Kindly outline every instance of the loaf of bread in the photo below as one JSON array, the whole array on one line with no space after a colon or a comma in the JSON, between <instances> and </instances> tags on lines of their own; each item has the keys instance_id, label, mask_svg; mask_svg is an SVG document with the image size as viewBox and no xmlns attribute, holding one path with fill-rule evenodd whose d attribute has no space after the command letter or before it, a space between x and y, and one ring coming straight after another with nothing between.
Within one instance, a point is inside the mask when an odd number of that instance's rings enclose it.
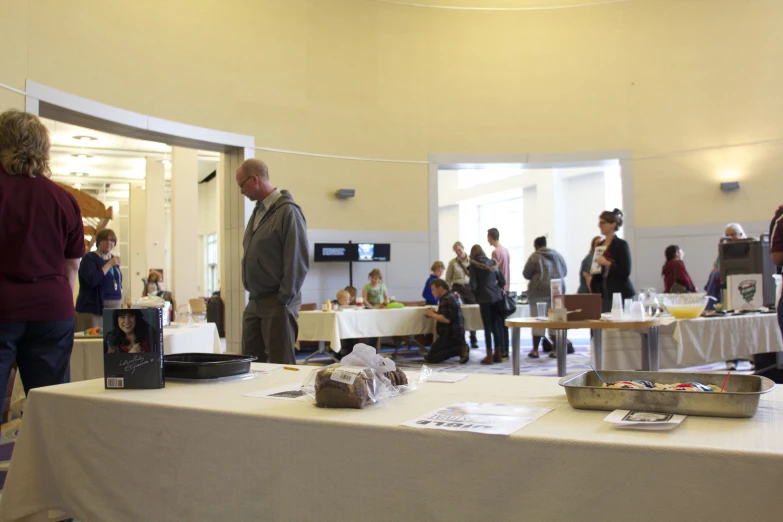
<instances>
[{"instance_id":1,"label":"loaf of bread","mask_svg":"<svg viewBox=\"0 0 783 522\"><path fill-rule=\"evenodd\" d=\"M332 378L333 373L341 367L335 365L319 370L315 380L315 396L317 406L331 408L354 408L361 409L370 400L368 386L375 386L372 382L372 372L368 369L358 374L352 384L341 382Z\"/></svg>"},{"instance_id":2,"label":"loaf of bread","mask_svg":"<svg viewBox=\"0 0 783 522\"><path fill-rule=\"evenodd\" d=\"M384 373L384 376L390 380L393 386L400 386L408 384L407 375L398 367L395 371L389 372Z\"/></svg>"}]
</instances>

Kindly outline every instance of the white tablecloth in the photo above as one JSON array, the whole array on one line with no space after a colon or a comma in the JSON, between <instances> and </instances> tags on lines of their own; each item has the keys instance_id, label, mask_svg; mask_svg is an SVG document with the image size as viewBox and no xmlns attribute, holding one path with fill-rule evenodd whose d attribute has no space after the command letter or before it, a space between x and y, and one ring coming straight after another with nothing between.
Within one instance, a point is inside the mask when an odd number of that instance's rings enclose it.
<instances>
[{"instance_id":1,"label":"white tablecloth","mask_svg":"<svg viewBox=\"0 0 783 522\"><path fill-rule=\"evenodd\" d=\"M618 431L602 420L608 412L572 410L556 380L550 378L474 375L454 384L425 384L421 390L395 398L385 406L354 410L320 409L309 403L243 397L246 393L302 381L309 369L294 372L279 370L252 380L218 384L169 384L161 390L105 390L99 380L33 390L0 502L0 520L41 520L46 508L61 508L79 520L133 521L144 520L234 521L257 520L466 520L605 521L620 512L642 520L779 521L783 502L780 492L783 470L783 388L762 396L758 413L751 419L688 418L672 432ZM553 407L553 411L508 437L411 429L399 424L460 400Z\"/></svg>"},{"instance_id":2,"label":"white tablecloth","mask_svg":"<svg viewBox=\"0 0 783 522\"><path fill-rule=\"evenodd\" d=\"M712 318L703 318L685 321L678 321L673 335L679 346L677 357L677 366L692 366L706 362L716 362L737 359L751 359L754 354L759 353L783 351L783 342L776 314L754 314L734 317Z\"/></svg>"},{"instance_id":3,"label":"white tablecloth","mask_svg":"<svg viewBox=\"0 0 783 522\"><path fill-rule=\"evenodd\" d=\"M424 316L424 307L407 307L398 309L374 309L335 311L328 312L320 311L310 311L300 312L298 341L329 341L332 351L339 352L341 347L340 339L364 338L401 335L433 334L435 330L435 321ZM466 331L483 329L478 305L463 305L462 309ZM513 317L523 317L527 311L527 306L519 305Z\"/></svg>"},{"instance_id":4,"label":"white tablecloth","mask_svg":"<svg viewBox=\"0 0 783 522\"><path fill-rule=\"evenodd\" d=\"M675 324L660 328L660 368L684 368L735 359L751 359L754 354L759 353L783 351L783 342L775 314L756 314L742 316L678 320ZM640 338L638 332L628 332L606 331L603 336L603 369L638 370L640 365Z\"/></svg>"},{"instance_id":5,"label":"white tablecloth","mask_svg":"<svg viewBox=\"0 0 783 522\"><path fill-rule=\"evenodd\" d=\"M164 354L188 353L221 353L221 344L215 323L196 323L185 327L164 327ZM104 375L103 358L103 337L75 337L74 344L70 361L71 382L75 382L93 379L102 379ZM24 409L24 403L25 397L21 379L17 374L12 395L11 409L17 414Z\"/></svg>"}]
</instances>

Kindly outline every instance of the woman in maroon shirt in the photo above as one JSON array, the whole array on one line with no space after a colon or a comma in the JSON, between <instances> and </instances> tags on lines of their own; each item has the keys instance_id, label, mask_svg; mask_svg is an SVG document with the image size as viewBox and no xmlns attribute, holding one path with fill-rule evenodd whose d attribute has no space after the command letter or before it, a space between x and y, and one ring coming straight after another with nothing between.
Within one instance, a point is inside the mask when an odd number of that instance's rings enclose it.
<instances>
[{"instance_id":1,"label":"woman in maroon shirt","mask_svg":"<svg viewBox=\"0 0 783 522\"><path fill-rule=\"evenodd\" d=\"M662 272L662 276L664 280L664 293L672 293L672 287L677 283L682 286L674 289L681 291L676 293L682 293L683 288L688 292L696 292L696 288L691 279L682 260L684 256L684 252L676 245L671 245L666 248L665 252L666 262L663 267Z\"/></svg>"},{"instance_id":2,"label":"woman in maroon shirt","mask_svg":"<svg viewBox=\"0 0 783 522\"><path fill-rule=\"evenodd\" d=\"M6 390L11 366L16 360L26 393L32 388L69 382L69 361L74 339L74 320L73 291L80 259L84 254L84 234L79 206L73 196L49 179L49 139L47 129L36 116L13 110L0 114L0 250L3 254L0 258L0 390Z\"/></svg>"}]
</instances>

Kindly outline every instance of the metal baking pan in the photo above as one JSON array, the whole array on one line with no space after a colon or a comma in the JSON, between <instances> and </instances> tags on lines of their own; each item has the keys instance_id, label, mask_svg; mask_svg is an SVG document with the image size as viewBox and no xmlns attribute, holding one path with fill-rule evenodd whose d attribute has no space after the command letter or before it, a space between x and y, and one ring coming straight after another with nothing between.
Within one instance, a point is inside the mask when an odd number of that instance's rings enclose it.
<instances>
[{"instance_id":1,"label":"metal baking pan","mask_svg":"<svg viewBox=\"0 0 783 522\"><path fill-rule=\"evenodd\" d=\"M613 411L618 409L700 416L744 418L752 417L756 412L761 394L767 393L775 387L775 383L767 378L754 375L731 375L724 392L720 393L675 391L663 390L642 390L601 388L602 384L593 371L584 371L563 377L559 380L559 384L564 387L570 405L577 409L583 409ZM607 382L630 380L644 380L662 384L671 384L685 382L697 382L722 386L726 374L618 371L600 370L600 376Z\"/></svg>"},{"instance_id":2,"label":"metal baking pan","mask_svg":"<svg viewBox=\"0 0 783 522\"><path fill-rule=\"evenodd\" d=\"M254 356L223 354L195 353L176 354L164 355L164 374L167 378L190 379L214 379L245 374L249 372L251 363L258 358Z\"/></svg>"}]
</instances>

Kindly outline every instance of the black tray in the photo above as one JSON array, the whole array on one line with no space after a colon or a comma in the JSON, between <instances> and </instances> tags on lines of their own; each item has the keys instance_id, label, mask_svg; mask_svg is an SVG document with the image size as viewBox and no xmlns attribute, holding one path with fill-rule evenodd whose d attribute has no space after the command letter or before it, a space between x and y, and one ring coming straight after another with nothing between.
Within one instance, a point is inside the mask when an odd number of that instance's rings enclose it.
<instances>
[{"instance_id":1,"label":"black tray","mask_svg":"<svg viewBox=\"0 0 783 522\"><path fill-rule=\"evenodd\" d=\"M212 379L247 374L250 370L250 364L258 358L254 356L223 354L195 353L176 354L164 355L164 374L167 378L190 379Z\"/></svg>"}]
</instances>

